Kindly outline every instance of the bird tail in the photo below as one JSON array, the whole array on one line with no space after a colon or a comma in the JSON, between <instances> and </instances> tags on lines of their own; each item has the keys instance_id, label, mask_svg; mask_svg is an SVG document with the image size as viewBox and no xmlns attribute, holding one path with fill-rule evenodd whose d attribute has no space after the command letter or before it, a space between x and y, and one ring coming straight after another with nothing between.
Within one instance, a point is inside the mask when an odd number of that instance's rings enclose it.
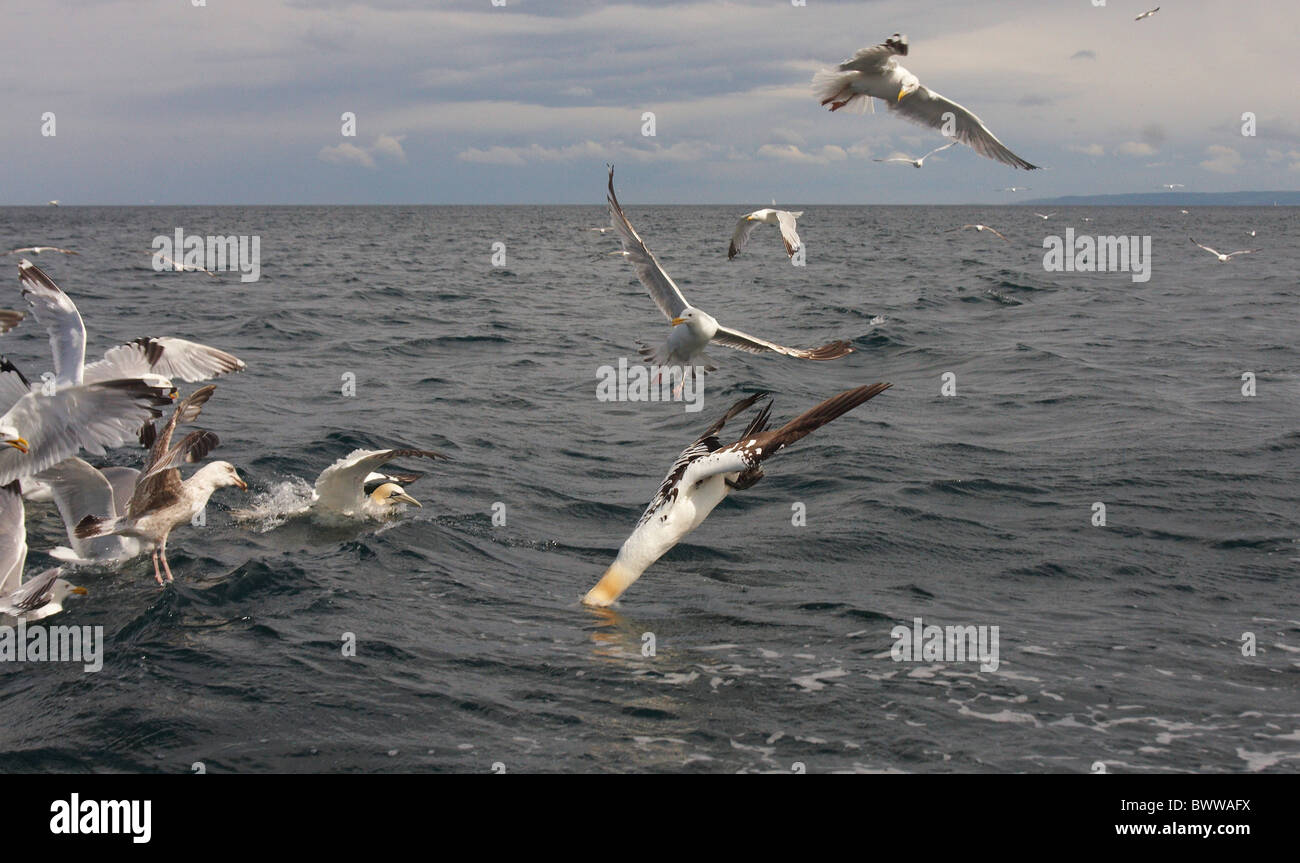
<instances>
[{"instance_id":1,"label":"bird tail","mask_svg":"<svg viewBox=\"0 0 1300 863\"><path fill-rule=\"evenodd\" d=\"M824 68L816 73L812 80L813 93L821 105L826 106L833 112L846 107L856 113L865 113L871 106L871 97L865 94L853 92L849 87L859 73L852 71L844 71L833 68Z\"/></svg>"},{"instance_id":2,"label":"bird tail","mask_svg":"<svg viewBox=\"0 0 1300 863\"><path fill-rule=\"evenodd\" d=\"M869 400L893 385L889 383L876 383L843 392L828 399L790 421L772 433L772 443L767 451L772 452L796 441Z\"/></svg>"}]
</instances>

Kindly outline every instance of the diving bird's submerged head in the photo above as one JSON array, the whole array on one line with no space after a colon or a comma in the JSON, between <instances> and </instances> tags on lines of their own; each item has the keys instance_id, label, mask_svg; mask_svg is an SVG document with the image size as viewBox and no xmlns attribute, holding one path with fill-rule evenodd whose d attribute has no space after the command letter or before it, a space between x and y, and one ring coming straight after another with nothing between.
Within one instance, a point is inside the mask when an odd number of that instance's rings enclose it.
<instances>
[{"instance_id":1,"label":"diving bird's submerged head","mask_svg":"<svg viewBox=\"0 0 1300 863\"><path fill-rule=\"evenodd\" d=\"M396 483L388 482L380 485L370 494L370 499L379 505L395 508L400 504L409 504L419 507L423 507L420 502L406 493L402 487Z\"/></svg>"},{"instance_id":2,"label":"diving bird's submerged head","mask_svg":"<svg viewBox=\"0 0 1300 863\"><path fill-rule=\"evenodd\" d=\"M27 453L29 449L28 441L21 436L16 428L10 425L0 425L0 443L14 448L23 453Z\"/></svg>"}]
</instances>

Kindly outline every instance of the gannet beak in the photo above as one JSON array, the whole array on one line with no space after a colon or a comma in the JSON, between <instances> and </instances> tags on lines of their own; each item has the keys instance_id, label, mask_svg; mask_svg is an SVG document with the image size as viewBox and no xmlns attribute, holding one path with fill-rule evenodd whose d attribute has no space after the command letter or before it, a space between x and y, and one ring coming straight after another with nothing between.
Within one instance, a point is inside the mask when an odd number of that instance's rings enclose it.
<instances>
[{"instance_id":1,"label":"gannet beak","mask_svg":"<svg viewBox=\"0 0 1300 863\"><path fill-rule=\"evenodd\" d=\"M70 589L70 593L83 596L88 594L88 590L86 588L79 586L75 586Z\"/></svg>"},{"instance_id":2,"label":"gannet beak","mask_svg":"<svg viewBox=\"0 0 1300 863\"><path fill-rule=\"evenodd\" d=\"M23 438L19 437L12 440L7 440L3 442L25 454L29 452L29 443Z\"/></svg>"},{"instance_id":3,"label":"gannet beak","mask_svg":"<svg viewBox=\"0 0 1300 863\"><path fill-rule=\"evenodd\" d=\"M389 498L389 500L402 502L411 504L418 507L422 508L422 504L417 500L404 492L392 494Z\"/></svg>"},{"instance_id":4,"label":"gannet beak","mask_svg":"<svg viewBox=\"0 0 1300 863\"><path fill-rule=\"evenodd\" d=\"M685 323L687 319L680 317L674 318L670 320L671 326L676 326Z\"/></svg>"}]
</instances>

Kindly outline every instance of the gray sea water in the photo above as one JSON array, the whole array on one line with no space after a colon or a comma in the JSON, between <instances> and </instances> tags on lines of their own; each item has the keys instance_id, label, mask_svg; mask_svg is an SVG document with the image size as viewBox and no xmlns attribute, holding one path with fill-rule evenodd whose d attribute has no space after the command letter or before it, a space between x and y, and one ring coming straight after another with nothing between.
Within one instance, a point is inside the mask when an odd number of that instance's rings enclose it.
<instances>
[{"instance_id":1,"label":"gray sea water","mask_svg":"<svg viewBox=\"0 0 1300 863\"><path fill-rule=\"evenodd\" d=\"M176 585L159 590L146 557L117 572L76 572L91 593L48 622L105 627L104 669L90 675L74 664L0 664L0 769L8 771L303 771L733 771L1090 772L1295 771L1300 765L1300 525L1300 355L1297 351L1297 210L1280 208L1064 208L1045 223L1024 207L803 207L807 266L791 267L772 228L762 228L735 262L724 253L739 207L637 207L633 187L620 189L631 220L691 301L735 327L793 346L850 338L857 353L829 364L711 349L719 370L705 378L704 407L597 401L595 372L669 329L617 249L603 207L11 208L0 210L0 238L10 246L54 242L82 253L36 259L76 301L88 325L91 357L123 339L170 334L221 346L248 362L246 373L222 379L201 420L253 487L217 493L204 528L180 527L169 544ZM789 418L835 392L880 379L894 388L771 459L762 483L729 499L608 611L578 604L612 558L679 451L736 398L770 390L776 419ZM319 472L353 447L431 447L453 456L408 490L425 504L390 523L338 527L282 517ZM190 233L259 235L262 279L154 272L144 248L179 227ZM1042 238L1065 231L1152 236L1152 277L1044 271ZM974 662L894 662L892 629L924 624L999 627L999 668L983 673ZM45 334L30 320L0 340L4 353L33 377L51 367ZM29 572L65 537L52 507L28 504ZM1191 246L1188 236L1220 249L1263 248L1225 265ZM978 220L1011 239L947 229ZM22 307L14 267L0 305ZM117 450L112 463L136 464L139 450ZM955 375L956 396L940 394L944 373ZM806 526L792 525L793 504L806 508Z\"/></svg>"}]
</instances>

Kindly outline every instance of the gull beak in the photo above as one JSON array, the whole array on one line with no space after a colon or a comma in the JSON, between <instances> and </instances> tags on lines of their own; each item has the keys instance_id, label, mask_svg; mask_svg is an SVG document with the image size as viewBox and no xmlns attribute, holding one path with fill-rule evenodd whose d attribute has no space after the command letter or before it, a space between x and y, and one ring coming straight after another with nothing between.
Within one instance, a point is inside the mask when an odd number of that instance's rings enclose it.
<instances>
[{"instance_id":1,"label":"gull beak","mask_svg":"<svg viewBox=\"0 0 1300 863\"><path fill-rule=\"evenodd\" d=\"M678 317L676 318L672 318L670 322L672 326L677 326L686 322L686 318Z\"/></svg>"},{"instance_id":2,"label":"gull beak","mask_svg":"<svg viewBox=\"0 0 1300 863\"><path fill-rule=\"evenodd\" d=\"M29 452L29 443L23 438L19 437L12 440L7 440L3 442L25 454Z\"/></svg>"},{"instance_id":3,"label":"gull beak","mask_svg":"<svg viewBox=\"0 0 1300 863\"><path fill-rule=\"evenodd\" d=\"M70 589L70 593L83 596L88 594L88 590L86 588L79 586L75 586Z\"/></svg>"},{"instance_id":4,"label":"gull beak","mask_svg":"<svg viewBox=\"0 0 1300 863\"><path fill-rule=\"evenodd\" d=\"M906 93L906 88L900 88L896 101L900 101Z\"/></svg>"},{"instance_id":5,"label":"gull beak","mask_svg":"<svg viewBox=\"0 0 1300 863\"><path fill-rule=\"evenodd\" d=\"M236 478L236 486L244 491L248 491L248 486L246 482L240 478Z\"/></svg>"},{"instance_id":6,"label":"gull beak","mask_svg":"<svg viewBox=\"0 0 1300 863\"><path fill-rule=\"evenodd\" d=\"M417 500L411 496L403 492L401 493L396 493L390 496L389 500L395 501L399 501L413 505L422 508L422 504Z\"/></svg>"}]
</instances>

